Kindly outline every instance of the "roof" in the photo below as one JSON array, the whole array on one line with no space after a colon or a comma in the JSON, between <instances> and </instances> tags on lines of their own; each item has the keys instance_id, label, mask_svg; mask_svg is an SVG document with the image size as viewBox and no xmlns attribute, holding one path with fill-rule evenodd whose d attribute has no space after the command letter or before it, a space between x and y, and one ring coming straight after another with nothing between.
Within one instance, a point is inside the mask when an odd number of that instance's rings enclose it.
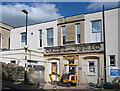
<instances>
[{"instance_id":1,"label":"roof","mask_svg":"<svg viewBox=\"0 0 120 91\"><path fill-rule=\"evenodd\" d=\"M9 26L14 28L14 27L10 25L0 21L0 23L2 23Z\"/></svg>"}]
</instances>

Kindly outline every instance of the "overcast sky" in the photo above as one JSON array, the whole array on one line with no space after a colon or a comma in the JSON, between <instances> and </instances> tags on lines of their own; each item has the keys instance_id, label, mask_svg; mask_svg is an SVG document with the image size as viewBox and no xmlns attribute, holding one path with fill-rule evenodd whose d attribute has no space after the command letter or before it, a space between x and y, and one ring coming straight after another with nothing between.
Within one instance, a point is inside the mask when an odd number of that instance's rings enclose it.
<instances>
[{"instance_id":1,"label":"overcast sky","mask_svg":"<svg viewBox=\"0 0 120 91\"><path fill-rule=\"evenodd\" d=\"M70 16L72 15L86 13L98 11L102 10L102 6L103 4L105 5L105 9L107 9L114 8L118 6L118 3L116 2L48 2L50 3L46 2L43 3L37 2L38 3L34 2L33 3L27 2L20 2L22 3L15 2L17 3L13 2L2 2L2 5L1 3L0 8L2 8L2 11L0 11L0 14L2 14L2 22L3 22L12 26L17 27L25 25L25 14L20 10L25 9L28 11L29 15L28 14L29 20L28 18L28 23L31 24L47 21L57 19L61 17Z\"/></svg>"}]
</instances>

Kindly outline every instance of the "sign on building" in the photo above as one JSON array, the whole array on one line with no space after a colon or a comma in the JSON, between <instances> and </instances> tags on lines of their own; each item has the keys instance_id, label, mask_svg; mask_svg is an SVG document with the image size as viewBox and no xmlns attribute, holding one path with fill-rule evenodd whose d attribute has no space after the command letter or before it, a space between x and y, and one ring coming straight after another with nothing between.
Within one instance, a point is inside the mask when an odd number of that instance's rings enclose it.
<instances>
[{"instance_id":1,"label":"sign on building","mask_svg":"<svg viewBox=\"0 0 120 91\"><path fill-rule=\"evenodd\" d=\"M79 70L82 70L82 67L79 67Z\"/></svg>"},{"instance_id":2,"label":"sign on building","mask_svg":"<svg viewBox=\"0 0 120 91\"><path fill-rule=\"evenodd\" d=\"M111 67L110 70L110 77L120 77L120 68L118 67Z\"/></svg>"}]
</instances>

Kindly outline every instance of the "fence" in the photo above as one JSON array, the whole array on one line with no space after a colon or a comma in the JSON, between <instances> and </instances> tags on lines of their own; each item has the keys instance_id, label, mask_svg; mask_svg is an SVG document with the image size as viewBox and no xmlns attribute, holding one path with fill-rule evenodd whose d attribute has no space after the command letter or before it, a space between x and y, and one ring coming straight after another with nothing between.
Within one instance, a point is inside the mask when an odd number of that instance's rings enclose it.
<instances>
[{"instance_id":1,"label":"fence","mask_svg":"<svg viewBox=\"0 0 120 91\"><path fill-rule=\"evenodd\" d=\"M49 79L49 83L51 80L49 78L49 74L53 72L51 71L54 70L54 64L52 63L56 63L56 70L58 74L62 74L63 71L64 67L63 69L65 63L60 63L56 61L57 62L49 61L45 62L41 61L39 61L39 65L40 63L41 65L32 67L26 67L28 68L27 71L27 79L28 83L35 84L43 86L45 82L45 78L47 82ZM102 78L103 80L104 78L104 66L99 66L92 62L91 62L87 65L82 65L80 68L79 64L76 69L76 70L78 77L78 83L89 83L91 82L96 83L100 83ZM21 66L18 65L20 64L8 64L2 63L3 78L5 78L18 81L24 81L24 76L25 68ZM110 71L111 73L110 69L116 69L113 67L108 66L106 67L107 73L108 75L106 76L113 77L115 78L110 78L112 81L112 83L117 83L119 79L118 77L117 79L117 76L114 76L118 74L118 76L119 78L119 69L117 73L112 73L111 75ZM42 64L47 66L43 67L45 66L40 66L43 65ZM58 80L55 78L54 76L54 80ZM117 72L115 71L111 70L113 71L111 72ZM66 70L69 71L69 68ZM46 75L45 73L46 70Z\"/></svg>"}]
</instances>

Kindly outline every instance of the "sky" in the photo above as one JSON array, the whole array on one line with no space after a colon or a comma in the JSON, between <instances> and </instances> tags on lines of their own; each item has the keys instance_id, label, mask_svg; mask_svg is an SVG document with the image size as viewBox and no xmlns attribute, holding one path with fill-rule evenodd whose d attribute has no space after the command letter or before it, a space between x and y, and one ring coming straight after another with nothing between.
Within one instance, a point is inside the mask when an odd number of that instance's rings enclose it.
<instances>
[{"instance_id":1,"label":"sky","mask_svg":"<svg viewBox=\"0 0 120 91\"><path fill-rule=\"evenodd\" d=\"M63 17L65 17L78 14L82 14L87 13L94 12L102 10L102 7L104 3L105 9L109 9L118 7L118 3L116 2L2 2L0 5L0 9L3 9L1 10L0 11L1 16L2 14L2 22L3 22L14 27L17 27L24 26L26 22L25 23L25 18L26 18L24 13L20 10L22 10L24 9L28 11L28 24L32 24L48 21L57 19Z\"/></svg>"}]
</instances>

